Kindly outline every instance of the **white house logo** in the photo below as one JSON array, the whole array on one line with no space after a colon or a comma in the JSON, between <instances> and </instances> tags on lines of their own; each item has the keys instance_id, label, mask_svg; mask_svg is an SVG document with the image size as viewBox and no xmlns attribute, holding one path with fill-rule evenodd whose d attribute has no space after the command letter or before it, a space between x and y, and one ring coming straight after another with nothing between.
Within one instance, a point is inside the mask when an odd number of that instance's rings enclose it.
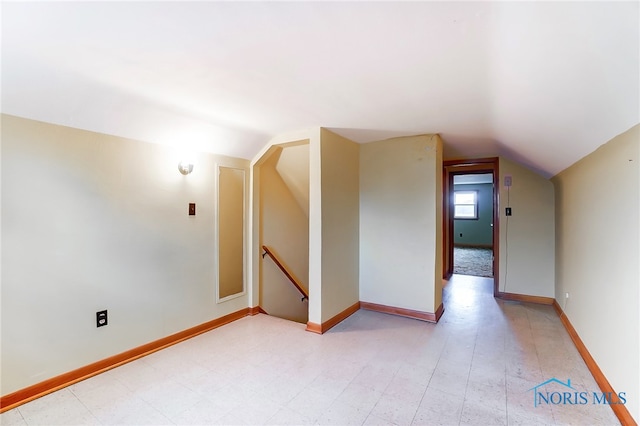
<instances>
[{"instance_id":1,"label":"white house logo","mask_svg":"<svg viewBox=\"0 0 640 426\"><path fill-rule=\"evenodd\" d=\"M621 392L617 394L613 392L590 392L578 390L571 385L570 378L566 383L555 378L551 378L535 386L526 392L533 391L534 401L534 407L541 405L586 405L590 404L611 405L624 405L626 402L626 392Z\"/></svg>"}]
</instances>

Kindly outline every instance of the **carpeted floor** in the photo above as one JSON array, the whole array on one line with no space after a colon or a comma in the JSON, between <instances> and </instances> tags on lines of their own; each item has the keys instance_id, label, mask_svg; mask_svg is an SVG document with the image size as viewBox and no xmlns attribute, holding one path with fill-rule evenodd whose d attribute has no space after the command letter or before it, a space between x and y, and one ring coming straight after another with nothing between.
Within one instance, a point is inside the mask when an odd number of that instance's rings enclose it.
<instances>
[{"instance_id":1,"label":"carpeted floor","mask_svg":"<svg viewBox=\"0 0 640 426\"><path fill-rule=\"evenodd\" d=\"M492 250L484 248L454 247L454 274L471 275L485 277L493 277Z\"/></svg>"}]
</instances>

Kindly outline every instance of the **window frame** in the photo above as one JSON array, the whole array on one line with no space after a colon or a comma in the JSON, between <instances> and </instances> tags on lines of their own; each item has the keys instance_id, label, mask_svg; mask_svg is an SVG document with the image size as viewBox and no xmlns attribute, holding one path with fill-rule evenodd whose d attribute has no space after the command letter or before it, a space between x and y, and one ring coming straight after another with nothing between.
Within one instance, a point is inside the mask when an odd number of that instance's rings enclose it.
<instances>
[{"instance_id":1,"label":"window frame","mask_svg":"<svg viewBox=\"0 0 640 426\"><path fill-rule=\"evenodd\" d=\"M453 209L453 218L456 220L478 220L478 190L454 190L452 203ZM461 216L457 216L457 206L473 206L473 216L467 216L469 215ZM456 194L473 194L473 203L456 203Z\"/></svg>"}]
</instances>

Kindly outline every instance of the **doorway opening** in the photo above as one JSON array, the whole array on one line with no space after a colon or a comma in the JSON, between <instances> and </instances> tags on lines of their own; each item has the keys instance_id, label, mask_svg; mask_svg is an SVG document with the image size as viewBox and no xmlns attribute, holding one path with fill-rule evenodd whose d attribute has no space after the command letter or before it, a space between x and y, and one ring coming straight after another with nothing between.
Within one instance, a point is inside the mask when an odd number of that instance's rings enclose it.
<instances>
[{"instance_id":1,"label":"doorway opening","mask_svg":"<svg viewBox=\"0 0 640 426\"><path fill-rule=\"evenodd\" d=\"M259 232L256 239L259 252L259 305L262 311L270 315L305 324L308 322L309 301L308 297L309 263L309 140L301 140L272 146L254 166L254 177L257 184Z\"/></svg>"},{"instance_id":2,"label":"doorway opening","mask_svg":"<svg viewBox=\"0 0 640 426\"><path fill-rule=\"evenodd\" d=\"M452 274L470 275L493 278L494 284L494 296L498 296L498 259L499 233L498 184L499 180L498 165L498 158L485 158L481 159L445 161L443 169L443 236L443 277L448 280Z\"/></svg>"},{"instance_id":3,"label":"doorway opening","mask_svg":"<svg viewBox=\"0 0 640 426\"><path fill-rule=\"evenodd\" d=\"M493 173L475 173L473 174L453 174L453 220L454 224L453 233L453 273L457 274L493 278Z\"/></svg>"}]
</instances>

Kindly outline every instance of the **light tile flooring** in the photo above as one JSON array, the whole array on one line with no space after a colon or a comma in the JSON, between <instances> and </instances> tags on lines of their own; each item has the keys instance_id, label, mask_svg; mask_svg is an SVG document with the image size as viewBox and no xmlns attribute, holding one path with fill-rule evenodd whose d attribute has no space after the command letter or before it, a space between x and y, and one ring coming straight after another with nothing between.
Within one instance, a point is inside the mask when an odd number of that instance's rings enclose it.
<instances>
[{"instance_id":1,"label":"light tile flooring","mask_svg":"<svg viewBox=\"0 0 640 426\"><path fill-rule=\"evenodd\" d=\"M188 425L232 424L425 425L613 425L619 423L609 407L588 405L533 406L532 387L553 376L565 382L569 378L575 388L596 391L597 386L551 306L505 302L492 298L492 279L455 275L445 288L445 313L437 325L409 319L361 310L322 336L306 332L301 324L263 315L248 317L61 390L2 414L0 420L1 425L182 424Z\"/></svg>"}]
</instances>

